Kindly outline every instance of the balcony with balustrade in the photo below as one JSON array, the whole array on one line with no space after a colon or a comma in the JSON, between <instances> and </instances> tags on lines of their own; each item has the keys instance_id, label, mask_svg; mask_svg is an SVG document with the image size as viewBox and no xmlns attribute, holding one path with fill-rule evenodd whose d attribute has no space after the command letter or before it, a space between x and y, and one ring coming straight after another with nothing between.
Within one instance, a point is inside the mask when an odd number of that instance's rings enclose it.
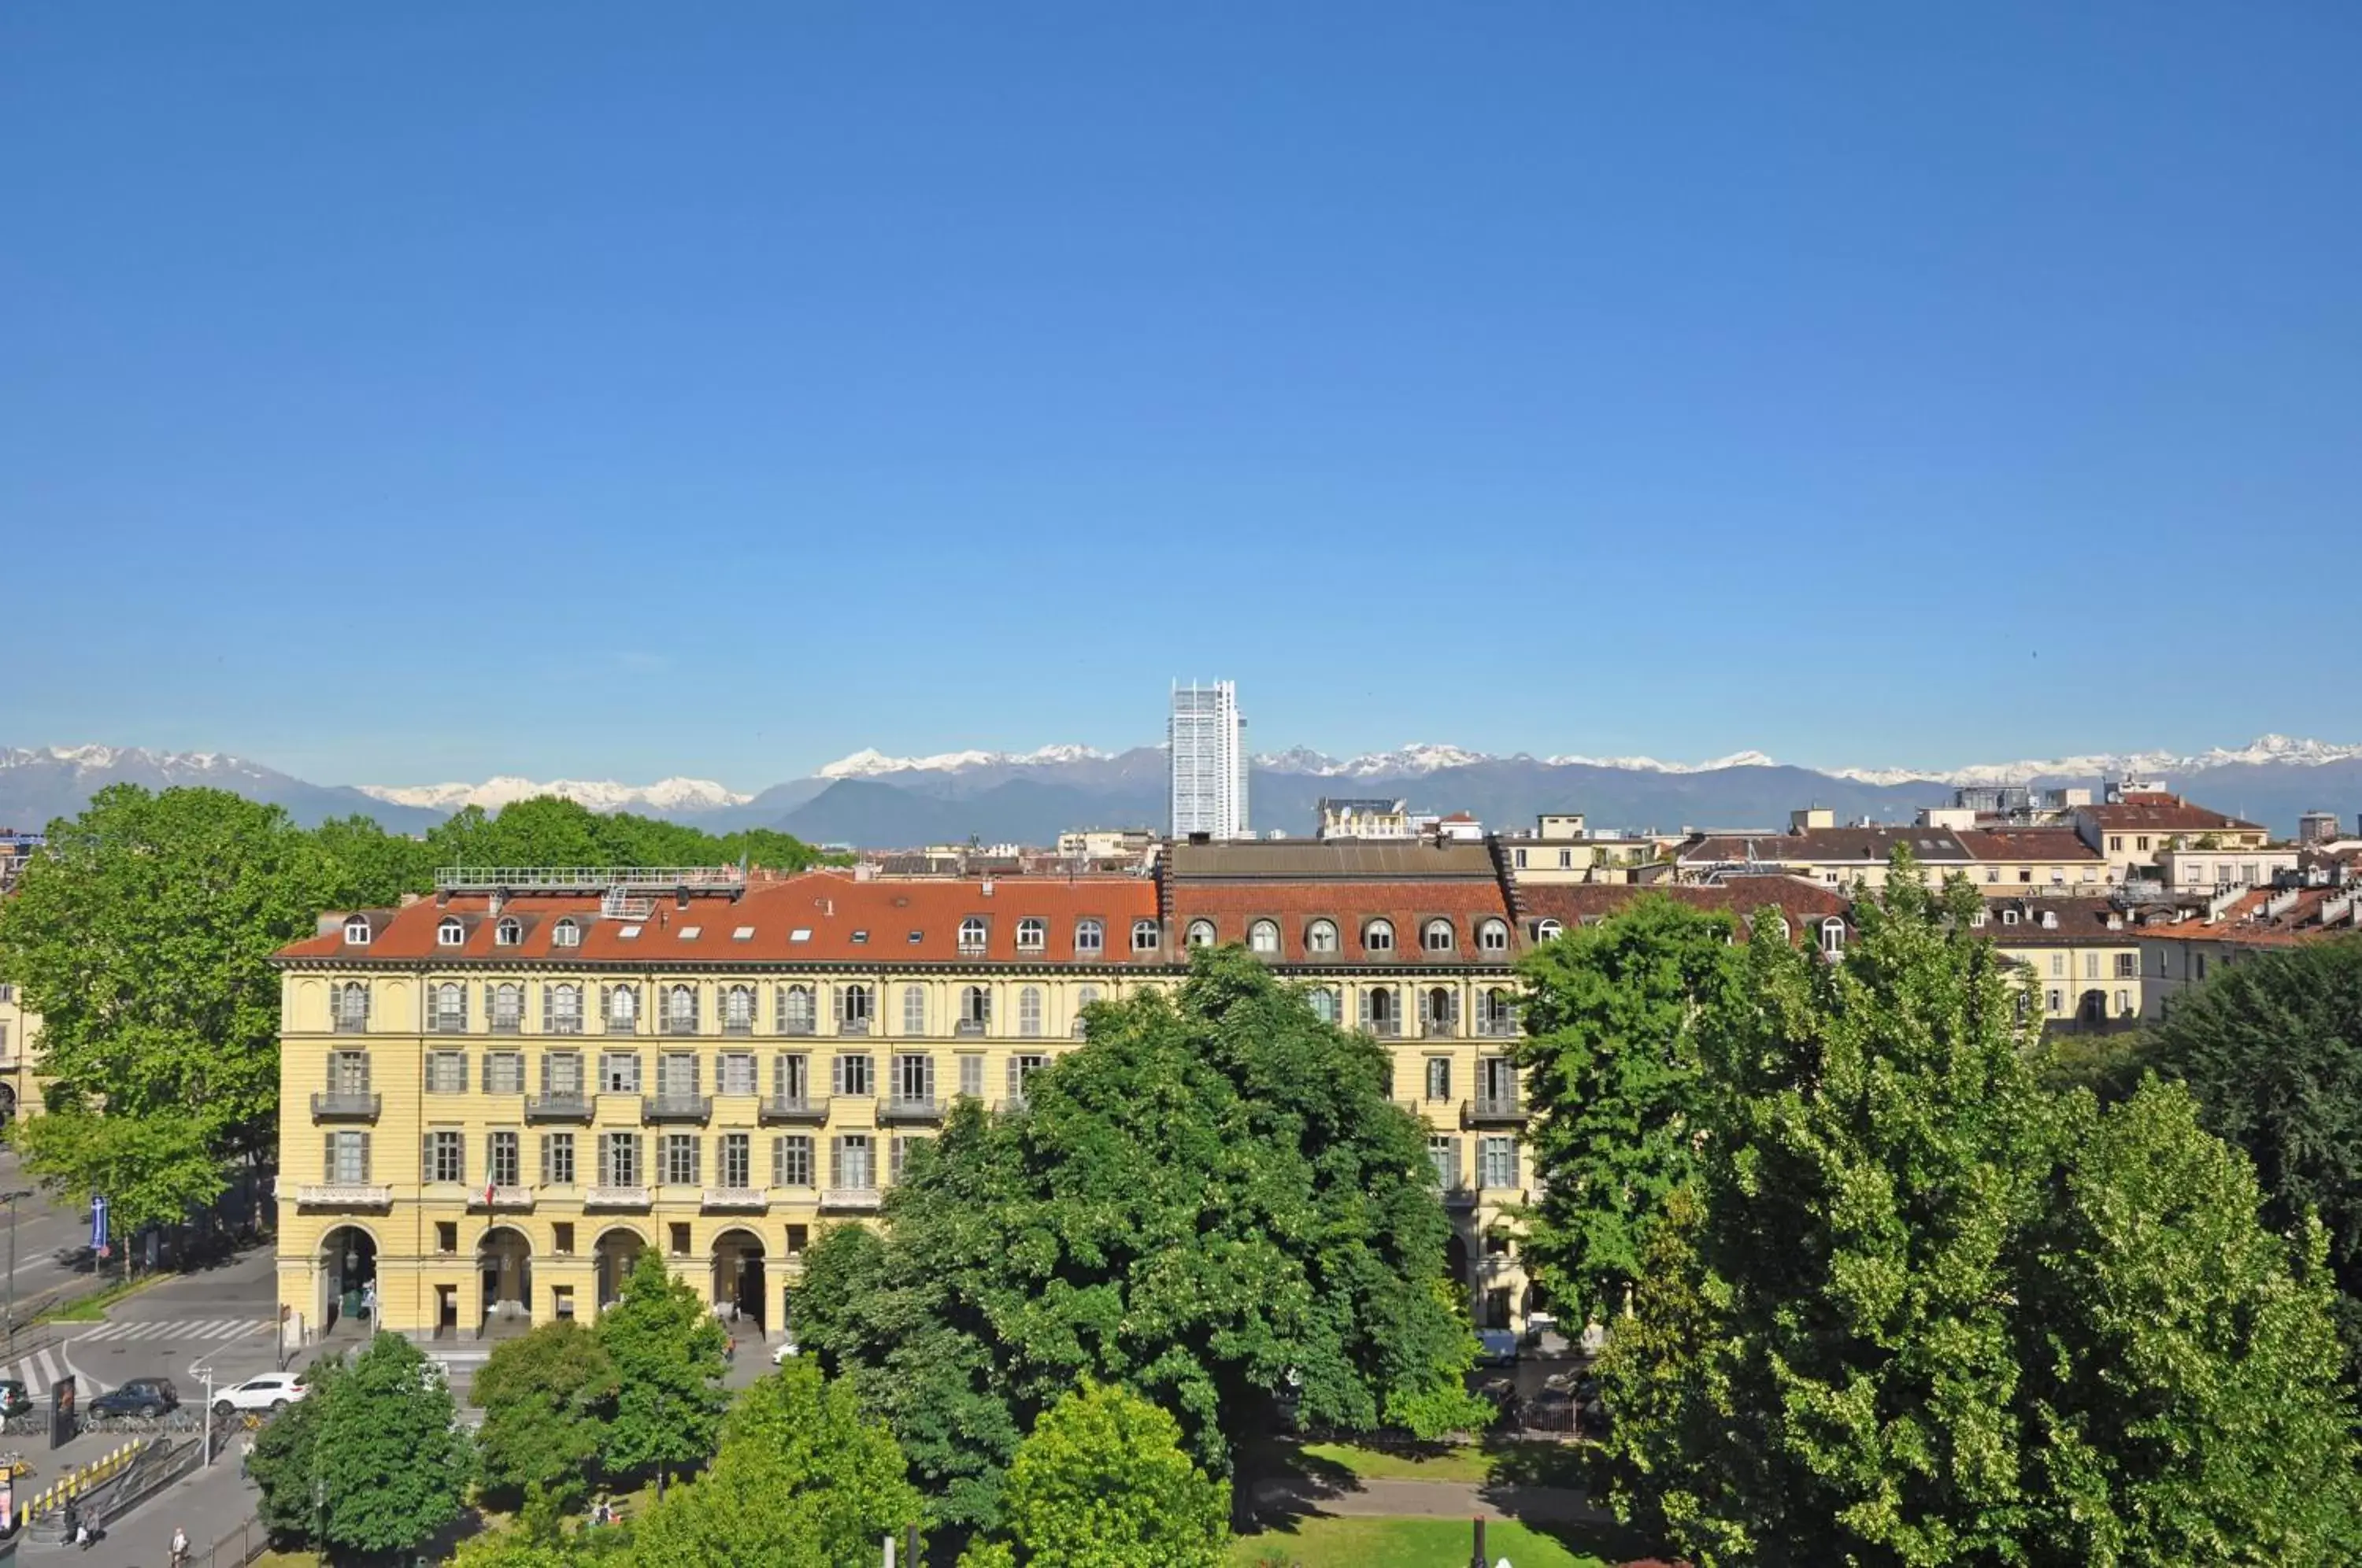
<instances>
[{"instance_id":1,"label":"balcony with balustrade","mask_svg":"<svg viewBox=\"0 0 2362 1568\"><path fill-rule=\"evenodd\" d=\"M933 1095L919 1096L890 1095L879 1097L877 1106L877 1116L881 1124L936 1122L942 1121L945 1109L944 1102Z\"/></svg>"},{"instance_id":2,"label":"balcony with balustrade","mask_svg":"<svg viewBox=\"0 0 2362 1568\"><path fill-rule=\"evenodd\" d=\"M789 1095L776 1092L762 1099L757 1107L758 1121L767 1124L818 1124L825 1121L828 1116L830 1097L826 1095Z\"/></svg>"},{"instance_id":3,"label":"balcony with balustrade","mask_svg":"<svg viewBox=\"0 0 2362 1568\"><path fill-rule=\"evenodd\" d=\"M333 1089L311 1095L312 1116L315 1121L354 1121L374 1122L380 1118L381 1108L381 1095L370 1091L352 1089Z\"/></svg>"},{"instance_id":4,"label":"balcony with balustrade","mask_svg":"<svg viewBox=\"0 0 2362 1568\"><path fill-rule=\"evenodd\" d=\"M593 1118L594 1099L585 1092L578 1089L548 1092L526 1097L524 1107L524 1118L528 1122L575 1122L588 1124Z\"/></svg>"},{"instance_id":5,"label":"balcony with balustrade","mask_svg":"<svg viewBox=\"0 0 2362 1568\"><path fill-rule=\"evenodd\" d=\"M832 1187L822 1190L820 1206L822 1209L839 1212L873 1212L880 1207L881 1193L874 1187Z\"/></svg>"},{"instance_id":6,"label":"balcony with balustrade","mask_svg":"<svg viewBox=\"0 0 2362 1568\"><path fill-rule=\"evenodd\" d=\"M660 1092L656 1095L644 1097L642 1104L642 1121L650 1123L707 1123L712 1118L713 1099L710 1095Z\"/></svg>"},{"instance_id":7,"label":"balcony with balustrade","mask_svg":"<svg viewBox=\"0 0 2362 1568\"><path fill-rule=\"evenodd\" d=\"M1516 1092L1480 1093L1464 1107L1462 1120L1463 1128L1524 1126L1529 1120L1529 1113L1522 1105Z\"/></svg>"},{"instance_id":8,"label":"balcony with balustrade","mask_svg":"<svg viewBox=\"0 0 2362 1568\"><path fill-rule=\"evenodd\" d=\"M300 1185L294 1189L298 1208L354 1210L389 1209L392 1201L391 1186L367 1183L329 1182Z\"/></svg>"}]
</instances>

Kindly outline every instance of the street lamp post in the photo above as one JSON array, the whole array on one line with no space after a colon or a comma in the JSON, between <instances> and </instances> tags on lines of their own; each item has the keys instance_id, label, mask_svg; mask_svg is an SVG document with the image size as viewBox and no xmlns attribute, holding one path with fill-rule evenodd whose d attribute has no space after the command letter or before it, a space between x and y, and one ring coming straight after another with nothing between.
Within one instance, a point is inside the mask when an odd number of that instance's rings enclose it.
<instances>
[{"instance_id":1,"label":"street lamp post","mask_svg":"<svg viewBox=\"0 0 2362 1568\"><path fill-rule=\"evenodd\" d=\"M6 1287L6 1307L7 1353L13 1359L14 1341L17 1326L14 1306L14 1282L17 1260L17 1205L20 1200L33 1195L30 1189L16 1189L0 1194L0 1202L6 1203L8 1212L7 1282Z\"/></svg>"}]
</instances>

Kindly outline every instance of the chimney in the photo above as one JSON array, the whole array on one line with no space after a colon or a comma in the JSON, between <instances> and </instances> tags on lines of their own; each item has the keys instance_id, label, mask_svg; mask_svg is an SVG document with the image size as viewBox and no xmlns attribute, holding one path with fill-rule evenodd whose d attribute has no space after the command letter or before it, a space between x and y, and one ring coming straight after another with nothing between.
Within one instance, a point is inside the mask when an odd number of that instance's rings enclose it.
<instances>
[{"instance_id":1,"label":"chimney","mask_svg":"<svg viewBox=\"0 0 2362 1568\"><path fill-rule=\"evenodd\" d=\"M982 879L980 889L981 896L988 898L994 895L994 880L988 875Z\"/></svg>"}]
</instances>

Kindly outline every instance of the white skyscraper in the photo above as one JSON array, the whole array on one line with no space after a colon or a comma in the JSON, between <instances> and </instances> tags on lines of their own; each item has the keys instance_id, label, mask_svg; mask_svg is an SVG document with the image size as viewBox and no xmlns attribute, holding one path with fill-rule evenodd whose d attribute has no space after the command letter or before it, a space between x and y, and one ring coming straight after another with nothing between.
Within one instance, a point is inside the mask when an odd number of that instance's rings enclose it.
<instances>
[{"instance_id":1,"label":"white skyscraper","mask_svg":"<svg viewBox=\"0 0 2362 1568\"><path fill-rule=\"evenodd\" d=\"M1245 723L1238 710L1234 682L1225 680L1206 685L1173 685L1169 732L1172 834L1178 839L1200 832L1219 840L1248 836L1248 760L1243 734Z\"/></svg>"}]
</instances>

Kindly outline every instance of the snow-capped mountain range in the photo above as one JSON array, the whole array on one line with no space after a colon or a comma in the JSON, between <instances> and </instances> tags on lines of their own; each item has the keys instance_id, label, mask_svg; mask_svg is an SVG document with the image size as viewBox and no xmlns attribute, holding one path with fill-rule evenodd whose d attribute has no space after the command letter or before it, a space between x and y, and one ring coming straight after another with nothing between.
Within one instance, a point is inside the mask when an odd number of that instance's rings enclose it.
<instances>
[{"instance_id":1,"label":"snow-capped mountain range","mask_svg":"<svg viewBox=\"0 0 2362 1568\"><path fill-rule=\"evenodd\" d=\"M715 781L675 777L640 787L614 782L560 779L540 782L515 776L497 776L480 784L452 783L420 786L357 785L360 792L381 801L448 813L474 805L491 812L518 801L552 795L571 799L595 812L632 811L656 813L717 810L745 804L755 797L731 790Z\"/></svg>"}]
</instances>

